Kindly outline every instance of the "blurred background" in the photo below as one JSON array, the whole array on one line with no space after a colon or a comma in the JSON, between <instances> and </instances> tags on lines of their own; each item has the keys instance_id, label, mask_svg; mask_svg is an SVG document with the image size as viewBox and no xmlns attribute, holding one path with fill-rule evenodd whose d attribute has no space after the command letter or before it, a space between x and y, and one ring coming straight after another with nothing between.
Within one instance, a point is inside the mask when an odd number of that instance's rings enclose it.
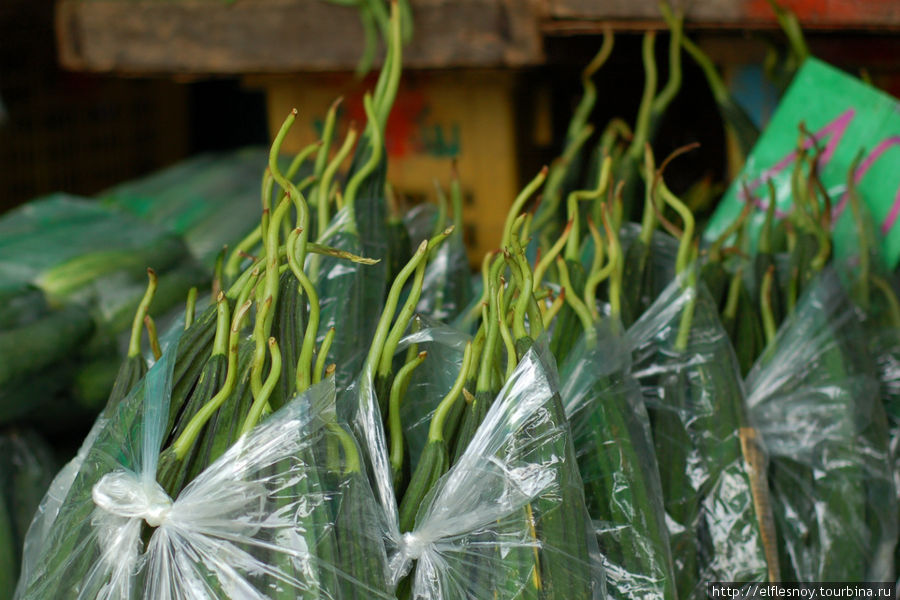
<instances>
[{"instance_id":1,"label":"blurred background","mask_svg":"<svg viewBox=\"0 0 900 600\"><path fill-rule=\"evenodd\" d=\"M290 107L299 108L301 123L286 146L293 151L316 136L327 107L337 95L344 95L343 121L362 117L361 92L375 82L358 75L367 36L357 8L319 0L194 0L185 3L148 0L4 0L0 5L0 166L0 212L58 190L87 197L203 153L266 145ZM610 26L618 33L611 59L595 77L599 95L590 123L604 123L614 116L633 122L644 84L639 42L644 29L664 29L655 1L587 0L432 0L413 3L413 39L406 49L403 87L388 130L391 178L406 202L415 203L433 195L432 179L447 180L450 159L457 158L470 210L477 205L485 222L467 226L467 240L475 256L496 243L491 214L501 219L520 185L559 153L571 113L581 94L580 71L600 47L602 30ZM763 125L777 102L781 85L765 66L785 50L784 36L767 1L697 1L685 3L687 32L715 61L732 93L758 125ZM842 2L795 0L784 3L797 14L813 54L871 81L894 96L900 92L900 3L888 1ZM670 184L679 191L703 175L722 182L729 162L722 124L700 69L685 56L683 87L666 115L654 149L661 157L687 142L700 141L700 149L683 158ZM666 75L666 43L655 44L661 82Z\"/></svg>"}]
</instances>

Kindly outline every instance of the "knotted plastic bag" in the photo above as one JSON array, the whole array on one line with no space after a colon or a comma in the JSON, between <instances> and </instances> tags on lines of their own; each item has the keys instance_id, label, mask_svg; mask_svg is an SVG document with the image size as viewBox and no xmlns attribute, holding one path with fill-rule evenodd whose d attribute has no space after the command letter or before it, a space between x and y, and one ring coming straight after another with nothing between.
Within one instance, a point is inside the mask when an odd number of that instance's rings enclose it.
<instances>
[{"instance_id":1,"label":"knotted plastic bag","mask_svg":"<svg viewBox=\"0 0 900 600\"><path fill-rule=\"evenodd\" d=\"M591 337L583 336L570 353L561 369L561 395L567 416L571 423L576 454L585 489L587 506L595 529L607 579L607 589L611 598L675 598L675 582L658 469L651 436L649 419L639 385L630 374L631 360L619 323L603 323L596 327Z\"/></svg>"},{"instance_id":2,"label":"knotted plastic bag","mask_svg":"<svg viewBox=\"0 0 900 600\"><path fill-rule=\"evenodd\" d=\"M897 498L893 480L886 419L875 370L857 309L852 305L835 271L827 269L804 293L795 309L747 377L749 418L762 436L770 461L768 472L779 539L781 570L785 580L887 581L893 578L893 552L897 537Z\"/></svg>"},{"instance_id":3,"label":"knotted plastic bag","mask_svg":"<svg viewBox=\"0 0 900 600\"><path fill-rule=\"evenodd\" d=\"M159 448L165 433L176 344L172 344L140 383L105 421L100 420L74 463L54 482L30 533L17 598L149 599L290 598L316 593L323 598L387 598L387 568L378 510L365 477L354 438L335 421L333 379L326 380L294 399L238 441L182 490L177 498L169 498L155 480Z\"/></svg>"},{"instance_id":4,"label":"knotted plastic bag","mask_svg":"<svg viewBox=\"0 0 900 600\"><path fill-rule=\"evenodd\" d=\"M411 599L500 598L603 598L604 582L594 535L586 511L569 428L559 396L555 365L543 340L526 353L492 405L464 454L437 483L419 507L413 532L400 532L380 414L370 378L363 374L356 392L356 429L362 439L373 480L387 523L393 582L409 587Z\"/></svg>"},{"instance_id":5,"label":"knotted plastic bag","mask_svg":"<svg viewBox=\"0 0 900 600\"><path fill-rule=\"evenodd\" d=\"M649 414L662 486L679 599L706 597L706 581L764 582L771 573L765 550L765 492L751 477L753 470L762 475L752 453L745 461L744 448L750 445L753 432L746 428L743 386L732 346L722 327L715 306L693 268L674 280L626 334L633 353L633 374L641 385Z\"/></svg>"}]
</instances>

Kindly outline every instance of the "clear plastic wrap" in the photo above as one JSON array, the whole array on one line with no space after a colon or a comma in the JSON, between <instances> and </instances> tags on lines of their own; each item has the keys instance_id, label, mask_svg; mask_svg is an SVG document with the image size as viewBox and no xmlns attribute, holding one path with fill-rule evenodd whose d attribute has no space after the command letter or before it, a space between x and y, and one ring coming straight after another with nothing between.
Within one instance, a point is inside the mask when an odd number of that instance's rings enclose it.
<instances>
[{"instance_id":1,"label":"clear plastic wrap","mask_svg":"<svg viewBox=\"0 0 900 600\"><path fill-rule=\"evenodd\" d=\"M320 318L318 341L319 345L330 328L335 327L335 336L328 357L328 363L336 364L337 389L346 389L358 374L365 356L365 345L359 341L371 339L383 306L383 290L366 290L366 271L374 269L380 265L365 265L334 257L313 255L308 258L309 270L319 296ZM328 227L319 237L318 242L359 255L363 255L363 247L355 225L352 211L345 207L334 215Z\"/></svg>"},{"instance_id":2,"label":"clear plastic wrap","mask_svg":"<svg viewBox=\"0 0 900 600\"><path fill-rule=\"evenodd\" d=\"M639 386L630 373L631 361L620 325L605 322L596 327L596 341L589 345L583 336L560 368L562 383L561 396L570 422L589 513L592 517L606 574L609 597L625 599L648 598L671 599L676 597L675 582L660 481L647 412Z\"/></svg>"},{"instance_id":3,"label":"clear plastic wrap","mask_svg":"<svg viewBox=\"0 0 900 600\"><path fill-rule=\"evenodd\" d=\"M101 294L104 290L96 288L95 281L98 276L123 267L133 269L139 278L144 279L147 265L161 271L181 260L188 252L182 241L162 228L153 226L94 202L62 194L57 194L33 201L5 215L0 221L0 280L7 282L30 282L56 293L58 284L66 294L82 288L92 289L94 294ZM78 264L82 278L75 280L77 273L67 274L62 282L47 275L80 259L89 254L96 254L103 262ZM149 263L143 258L157 258L156 262ZM97 269L108 264L109 270ZM135 261L127 261L130 256L135 256ZM102 250L98 245L98 240L102 240Z\"/></svg>"},{"instance_id":4,"label":"clear plastic wrap","mask_svg":"<svg viewBox=\"0 0 900 600\"><path fill-rule=\"evenodd\" d=\"M31 429L13 428L0 434L0 503L6 507L7 527L9 534L7 538L12 546L12 553L15 569L12 574L12 583L18 575L18 565L25 535L41 499L47 490L56 470L56 461L52 450L45 440ZM0 598L11 597L14 584L0 588ZM4 543L4 536L0 534L0 544Z\"/></svg>"},{"instance_id":5,"label":"clear plastic wrap","mask_svg":"<svg viewBox=\"0 0 900 600\"><path fill-rule=\"evenodd\" d=\"M524 356L491 407L464 454L437 483L419 507L414 530L400 534L383 427L371 380L364 373L354 394L358 402L355 427L360 434L382 508L390 528L387 535L394 582L401 582L410 571L411 598L430 600L468 598L601 598L605 595L601 562L583 499L583 488L576 465L569 427L560 400L554 362L543 341Z\"/></svg>"},{"instance_id":6,"label":"clear plastic wrap","mask_svg":"<svg viewBox=\"0 0 900 600\"><path fill-rule=\"evenodd\" d=\"M194 479L175 499L169 498L155 480L159 450L166 431L176 344L172 345L107 420L101 419L78 458L53 484L32 527L17 598L145 598L149 599L266 598L293 598L314 592L322 598L387 598L388 571L378 510L359 459L359 450L352 436L335 419L333 378L316 385L266 419Z\"/></svg>"},{"instance_id":7,"label":"clear plastic wrap","mask_svg":"<svg viewBox=\"0 0 900 600\"><path fill-rule=\"evenodd\" d=\"M826 270L811 284L772 342L747 377L749 417L761 435L770 460L768 472L779 539L782 577L787 580L889 581L893 578L893 555L898 533L896 489L894 485L886 419L873 359L867 350L869 342L860 321L861 315L848 298L835 271Z\"/></svg>"},{"instance_id":8,"label":"clear plastic wrap","mask_svg":"<svg viewBox=\"0 0 900 600\"><path fill-rule=\"evenodd\" d=\"M412 345L416 345L417 352L427 351L429 357L412 373L401 407L401 421L410 464L417 464L420 455L426 443L431 418L441 400L451 388L462 364L464 350L470 336L442 323L420 316L416 316L410 333L401 340L398 346L398 351L402 351Z\"/></svg>"},{"instance_id":9,"label":"clear plastic wrap","mask_svg":"<svg viewBox=\"0 0 900 600\"><path fill-rule=\"evenodd\" d=\"M721 325L716 307L692 268L671 282L646 312L626 333L633 357L633 375L641 385L650 419L665 504L672 552L680 599L706 597L706 581L765 582L773 567L766 557L767 537L764 493L752 478L754 461L745 460L744 449L753 433L746 429L743 388L733 348Z\"/></svg>"},{"instance_id":10,"label":"clear plastic wrap","mask_svg":"<svg viewBox=\"0 0 900 600\"><path fill-rule=\"evenodd\" d=\"M473 300L473 289L471 279L471 271L463 240L461 231L454 231L446 242L437 248L426 269L422 294L416 309L419 313L440 321L450 322L460 314Z\"/></svg>"}]
</instances>

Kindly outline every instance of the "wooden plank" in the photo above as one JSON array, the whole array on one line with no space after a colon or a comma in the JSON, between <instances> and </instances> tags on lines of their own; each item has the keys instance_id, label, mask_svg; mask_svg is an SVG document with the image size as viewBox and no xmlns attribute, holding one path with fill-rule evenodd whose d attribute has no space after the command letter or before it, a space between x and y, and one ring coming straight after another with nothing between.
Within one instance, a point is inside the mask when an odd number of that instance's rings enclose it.
<instances>
[{"instance_id":1,"label":"wooden plank","mask_svg":"<svg viewBox=\"0 0 900 600\"><path fill-rule=\"evenodd\" d=\"M58 0L56 22L60 61L67 69L138 74L207 74L274 73L326 70L353 70L363 53L363 30L356 9L317 0L238 0L228 3L218 0L180 0L175 2L108 0ZM413 0L415 38L404 52L405 65L414 68L516 66L540 63L543 57L537 12L538 0Z\"/></svg>"},{"instance_id":2,"label":"wooden plank","mask_svg":"<svg viewBox=\"0 0 900 600\"><path fill-rule=\"evenodd\" d=\"M544 31L558 33L587 33L589 29L598 27L596 21L611 23L623 29L632 24L642 27L660 27L661 23L657 0L548 0L548 16L561 22L545 22ZM900 30L900 3L895 0L780 0L781 4L794 10L804 28L812 29L863 30ZM672 4L685 10L686 26L747 29L778 27L768 0L673 0Z\"/></svg>"}]
</instances>

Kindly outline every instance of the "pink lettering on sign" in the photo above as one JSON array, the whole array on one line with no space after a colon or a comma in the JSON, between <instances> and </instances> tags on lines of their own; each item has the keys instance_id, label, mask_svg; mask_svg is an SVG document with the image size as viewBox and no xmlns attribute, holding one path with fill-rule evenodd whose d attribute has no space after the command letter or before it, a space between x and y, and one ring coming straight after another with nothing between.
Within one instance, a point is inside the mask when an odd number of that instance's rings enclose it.
<instances>
[{"instance_id":1,"label":"pink lettering on sign","mask_svg":"<svg viewBox=\"0 0 900 600\"><path fill-rule=\"evenodd\" d=\"M813 147L813 140L819 141L827 136L828 140L825 149L819 159L818 165L821 169L829 163L845 132L855 116L854 108L849 108L831 122L813 134L813 139L805 139L802 148L807 149ZM797 154L797 150L793 150L769 169L762 170L759 175L748 183L746 190L740 190L739 196L743 202L751 201L761 211L765 211L768 207L768 202L754 196L748 197L746 192L752 193L774 176L783 171L795 161ZM775 214L778 218L786 218L790 213L776 209Z\"/></svg>"}]
</instances>

